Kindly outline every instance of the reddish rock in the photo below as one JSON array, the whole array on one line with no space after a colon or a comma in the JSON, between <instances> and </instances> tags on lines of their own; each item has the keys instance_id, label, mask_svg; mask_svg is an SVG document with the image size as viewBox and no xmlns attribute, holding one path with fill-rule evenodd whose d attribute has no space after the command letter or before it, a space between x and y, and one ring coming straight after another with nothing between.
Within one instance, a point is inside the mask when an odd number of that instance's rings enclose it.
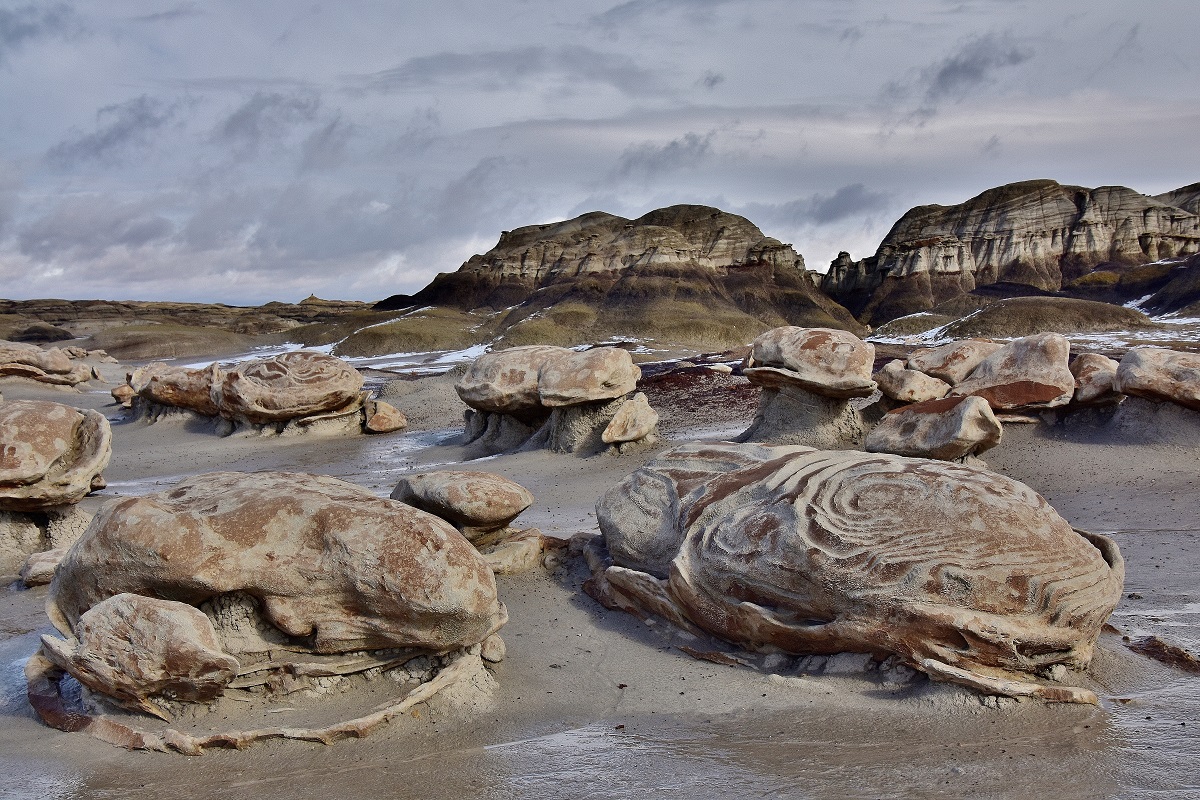
<instances>
[{"instance_id":1,"label":"reddish rock","mask_svg":"<svg viewBox=\"0 0 1200 800\"><path fill-rule=\"evenodd\" d=\"M55 506L76 503L90 492L105 486L101 473L111 458L111 430L107 419L97 411L79 410L55 402L15 400L0 404L0 509L14 511L36 511Z\"/></svg>"},{"instance_id":2,"label":"reddish rock","mask_svg":"<svg viewBox=\"0 0 1200 800\"><path fill-rule=\"evenodd\" d=\"M131 408L133 399L137 394L129 384L125 383L114 387L111 391L111 395L116 403L120 405L124 408Z\"/></svg>"},{"instance_id":3,"label":"reddish rock","mask_svg":"<svg viewBox=\"0 0 1200 800\"><path fill-rule=\"evenodd\" d=\"M1072 402L1083 404L1088 404L1107 401L1115 401L1119 396L1113 389L1118 367L1118 362L1102 355L1093 353L1085 353L1078 356L1071 362L1070 369L1076 380L1076 386Z\"/></svg>"},{"instance_id":4,"label":"reddish rock","mask_svg":"<svg viewBox=\"0 0 1200 800\"><path fill-rule=\"evenodd\" d=\"M368 400L365 404L365 415L364 430L371 433L389 433L404 429L408 424L405 415L389 403L377 400Z\"/></svg>"},{"instance_id":5,"label":"reddish rock","mask_svg":"<svg viewBox=\"0 0 1200 800\"><path fill-rule=\"evenodd\" d=\"M1070 343L1062 334L1046 333L1015 340L999 349L979 363L968 378L954 387L951 396L975 395L984 398L994 410L1043 409L1066 405L1074 395L1075 379L1069 368Z\"/></svg>"},{"instance_id":6,"label":"reddish rock","mask_svg":"<svg viewBox=\"0 0 1200 800\"><path fill-rule=\"evenodd\" d=\"M1159 401L1166 400L1200 412L1200 354L1189 353L1154 347L1135 347L1121 359L1114 384L1114 389L1119 392Z\"/></svg>"},{"instance_id":7,"label":"reddish rock","mask_svg":"<svg viewBox=\"0 0 1200 800\"><path fill-rule=\"evenodd\" d=\"M888 412L865 439L864 448L867 452L878 452L951 461L977 455L1001 442L1002 427L986 401L981 398L972 396L938 399L913 404Z\"/></svg>"},{"instance_id":8,"label":"reddish rock","mask_svg":"<svg viewBox=\"0 0 1200 800\"><path fill-rule=\"evenodd\" d=\"M794 386L827 397L846 398L870 395L877 388L871 374L874 358L874 346L845 331L825 328L804 328L785 326L765 332L754 340L743 373L751 382L769 387Z\"/></svg>"},{"instance_id":9,"label":"reddish rock","mask_svg":"<svg viewBox=\"0 0 1200 800\"><path fill-rule=\"evenodd\" d=\"M978 339L967 339L932 348L918 349L909 356L907 364L909 369L913 369L942 380L953 386L964 381L983 360L1002 348L1002 344Z\"/></svg>"},{"instance_id":10,"label":"reddish rock","mask_svg":"<svg viewBox=\"0 0 1200 800\"><path fill-rule=\"evenodd\" d=\"M907 403L916 403L943 398L951 388L948 383L925 373L912 369L906 369L904 361L897 359L889 362L874 375L882 393L891 399Z\"/></svg>"}]
</instances>

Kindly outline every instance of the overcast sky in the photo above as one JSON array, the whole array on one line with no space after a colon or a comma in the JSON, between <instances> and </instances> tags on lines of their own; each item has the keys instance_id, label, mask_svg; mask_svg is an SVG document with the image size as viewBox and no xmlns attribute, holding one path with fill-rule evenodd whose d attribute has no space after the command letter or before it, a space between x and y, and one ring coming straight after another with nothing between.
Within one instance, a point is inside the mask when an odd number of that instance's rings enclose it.
<instances>
[{"instance_id":1,"label":"overcast sky","mask_svg":"<svg viewBox=\"0 0 1200 800\"><path fill-rule=\"evenodd\" d=\"M632 217L675 202L708 204L741 214L802 252L810 269L824 270L839 250L868 256L898 216L915 204L960 202L993 185L1040 177L1087 186L1121 184L1152 195L1200 180L1200 6L1193 0L893 0L632 0L618 3L484 0L293 2L278 0L113 0L13 3L0 0L0 296L212 301L243 305L318 297L371 300L414 290L496 244L500 231L601 210Z\"/></svg>"}]
</instances>

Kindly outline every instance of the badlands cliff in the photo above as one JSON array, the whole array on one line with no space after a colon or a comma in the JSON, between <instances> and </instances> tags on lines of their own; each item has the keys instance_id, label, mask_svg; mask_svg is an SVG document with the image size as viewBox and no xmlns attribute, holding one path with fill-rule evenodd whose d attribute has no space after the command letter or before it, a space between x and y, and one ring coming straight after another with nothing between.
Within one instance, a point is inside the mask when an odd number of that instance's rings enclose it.
<instances>
[{"instance_id":1,"label":"badlands cliff","mask_svg":"<svg viewBox=\"0 0 1200 800\"><path fill-rule=\"evenodd\" d=\"M1011 284L1108 300L1133 299L1157 288L1170 269L1135 271L1140 265L1193 255L1200 249L1200 183L1150 198L1125 187L1109 186L1093 189L1059 184L1050 180L1033 180L996 187L956 206L927 205L911 209L894 225L873 256L854 262L846 252L839 255L822 281L822 288L867 323L878 324L900 316L929 309L945 301L985 286ZM1124 296L1108 297L1118 285L1125 289Z\"/></svg>"}]
</instances>

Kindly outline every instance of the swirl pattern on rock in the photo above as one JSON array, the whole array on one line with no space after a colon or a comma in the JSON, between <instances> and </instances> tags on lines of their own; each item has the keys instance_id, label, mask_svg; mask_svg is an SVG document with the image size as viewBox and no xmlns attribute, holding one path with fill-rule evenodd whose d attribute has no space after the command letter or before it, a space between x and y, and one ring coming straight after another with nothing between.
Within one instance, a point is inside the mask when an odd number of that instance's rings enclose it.
<instances>
[{"instance_id":1,"label":"swirl pattern on rock","mask_svg":"<svg viewBox=\"0 0 1200 800\"><path fill-rule=\"evenodd\" d=\"M90 492L105 486L101 473L111 458L111 429L105 416L93 410L80 410L55 402L16 400L0 404L0 509L15 511L36 511L55 506L76 503Z\"/></svg>"},{"instance_id":2,"label":"swirl pattern on rock","mask_svg":"<svg viewBox=\"0 0 1200 800\"><path fill-rule=\"evenodd\" d=\"M615 606L650 611L749 648L825 654L847 651L896 656L931 675L995 693L1038 696L1048 700L1096 702L1089 690L1039 683L1033 676L1058 664L1079 668L1088 665L1099 630L1120 598L1124 566L1114 543L1104 537L1079 534L1031 489L1006 477L974 467L881 454L817 451L808 448L696 443L676 448L629 477L603 497L597 508L612 564L597 575L591 590ZM662 564L672 552L664 580L642 570Z\"/></svg>"},{"instance_id":3,"label":"swirl pattern on rock","mask_svg":"<svg viewBox=\"0 0 1200 800\"><path fill-rule=\"evenodd\" d=\"M321 654L380 648L415 647L443 651L480 642L504 623L507 613L497 599L494 575L471 544L447 522L404 504L376 497L364 489L330 477L274 472L247 474L226 472L203 475L186 480L165 492L107 503L63 560L52 584L47 610L62 632L73 630L82 614L108 597L127 592L197 605L225 593L243 592L259 600L263 616L275 627Z\"/></svg>"},{"instance_id":4,"label":"swirl pattern on rock","mask_svg":"<svg viewBox=\"0 0 1200 800\"><path fill-rule=\"evenodd\" d=\"M359 401L364 379L353 367L335 357L309 351L295 351L269 359L248 362L226 373L214 387L215 400L225 416L257 424L284 421L299 417L340 410Z\"/></svg>"}]
</instances>

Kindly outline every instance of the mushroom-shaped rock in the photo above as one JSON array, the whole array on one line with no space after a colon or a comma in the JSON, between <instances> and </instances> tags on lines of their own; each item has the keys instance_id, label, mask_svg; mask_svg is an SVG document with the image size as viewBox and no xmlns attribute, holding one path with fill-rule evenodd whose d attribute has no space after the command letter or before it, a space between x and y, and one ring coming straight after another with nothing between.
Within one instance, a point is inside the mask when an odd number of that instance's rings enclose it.
<instances>
[{"instance_id":1,"label":"mushroom-shaped rock","mask_svg":"<svg viewBox=\"0 0 1200 800\"><path fill-rule=\"evenodd\" d=\"M76 503L91 491L105 487L101 474L111 458L111 430L107 419L97 411L79 410L56 402L17 400L0 404L0 509L25 512Z\"/></svg>"},{"instance_id":2,"label":"mushroom-shaped rock","mask_svg":"<svg viewBox=\"0 0 1200 800\"><path fill-rule=\"evenodd\" d=\"M542 364L538 378L538 394L541 405L547 408L579 405L623 397L634 389L641 374L640 368L634 365L628 350L611 347L598 347L580 352L567 350L551 355Z\"/></svg>"},{"instance_id":3,"label":"mushroom-shaped rock","mask_svg":"<svg viewBox=\"0 0 1200 800\"><path fill-rule=\"evenodd\" d=\"M610 605L657 614L693 630L699 629L748 648L819 654L846 652L895 655L926 674L993 693L1036 696L1055 701L1096 702L1089 690L1037 682L1036 675L1056 665L1086 667L1101 627L1120 599L1124 566L1115 544L1104 537L1077 532L1031 489L1007 477L971 466L882 454L699 442L674 449L626 478L602 499L597 512L618 507L633 509L629 514L608 514L604 535L612 565L597 557L590 591ZM665 579L643 570L644 565L666 561Z\"/></svg>"},{"instance_id":4,"label":"mushroom-shaped rock","mask_svg":"<svg viewBox=\"0 0 1200 800\"><path fill-rule=\"evenodd\" d=\"M1200 412L1200 354L1189 353L1154 347L1137 347L1132 349L1121 359L1114 384L1114 389L1119 392L1139 396L1158 401L1167 400Z\"/></svg>"},{"instance_id":5,"label":"mushroom-shaped rock","mask_svg":"<svg viewBox=\"0 0 1200 800\"><path fill-rule=\"evenodd\" d=\"M207 416L217 416L221 411L214 397L214 388L220 384L224 374L216 363L201 369L190 369L168 365L160 362L154 362L131 372L129 376L129 386L136 395L151 403L187 409ZM113 389L113 396L117 398L117 389Z\"/></svg>"},{"instance_id":6,"label":"mushroom-shaped rock","mask_svg":"<svg viewBox=\"0 0 1200 800\"><path fill-rule=\"evenodd\" d=\"M535 501L533 495L520 484L498 475L480 471L444 470L402 477L390 496L394 499L435 515L454 524L472 541L492 532L505 528Z\"/></svg>"},{"instance_id":7,"label":"mushroom-shaped rock","mask_svg":"<svg viewBox=\"0 0 1200 800\"><path fill-rule=\"evenodd\" d=\"M942 380L953 386L965 380L978 365L986 358L1002 348L1001 344L989 341L976 339L967 339L931 348L918 349L909 356L907 363L908 368L919 371Z\"/></svg>"},{"instance_id":8,"label":"mushroom-shaped rock","mask_svg":"<svg viewBox=\"0 0 1200 800\"><path fill-rule=\"evenodd\" d=\"M655 429L659 420L659 414L650 406L645 394L639 391L631 398L623 402L602 433L602 441L607 444L616 444L641 440L651 435Z\"/></svg>"},{"instance_id":9,"label":"mushroom-shaped rock","mask_svg":"<svg viewBox=\"0 0 1200 800\"><path fill-rule=\"evenodd\" d=\"M407 419L404 414L387 402L372 399L365 402L365 415L364 430L369 433L389 433L404 429L408 424Z\"/></svg>"},{"instance_id":10,"label":"mushroom-shaped rock","mask_svg":"<svg viewBox=\"0 0 1200 800\"><path fill-rule=\"evenodd\" d=\"M753 383L766 386L793 386L824 396L838 398L866 397L877 388L871 374L874 357L874 346L859 339L849 332L834 329L785 326L765 332L755 339L743 373Z\"/></svg>"},{"instance_id":11,"label":"mushroom-shaped rock","mask_svg":"<svg viewBox=\"0 0 1200 800\"><path fill-rule=\"evenodd\" d=\"M442 652L477 643L504 624L507 612L497 599L494 575L469 541L445 521L403 503L376 497L365 489L325 476L272 472L249 474L226 472L195 476L162 493L108 502L64 558L51 585L47 611L63 633L74 630L82 614L108 597L127 592L198 605L225 593L241 592L258 599L264 619L314 652L333 653L379 648L418 647Z\"/></svg>"},{"instance_id":12,"label":"mushroom-shaped rock","mask_svg":"<svg viewBox=\"0 0 1200 800\"><path fill-rule=\"evenodd\" d=\"M1079 355L1071 362L1070 369L1076 380L1076 386L1073 398L1073 403L1088 404L1117 401L1119 394L1114 391L1114 383L1119 365L1117 361L1097 353L1085 353Z\"/></svg>"},{"instance_id":13,"label":"mushroom-shaped rock","mask_svg":"<svg viewBox=\"0 0 1200 800\"><path fill-rule=\"evenodd\" d=\"M248 362L228 371L214 387L214 398L223 416L256 424L286 421L294 418L342 410L361 402L363 376L341 359L311 351L293 351L273 358Z\"/></svg>"},{"instance_id":14,"label":"mushroom-shaped rock","mask_svg":"<svg viewBox=\"0 0 1200 800\"><path fill-rule=\"evenodd\" d=\"M542 405L539 396L539 372L548 358L570 352L560 347L536 345L512 348L485 354L477 358L455 385L458 396L470 407L481 411L508 414L518 414L542 411Z\"/></svg>"},{"instance_id":15,"label":"mushroom-shaped rock","mask_svg":"<svg viewBox=\"0 0 1200 800\"><path fill-rule=\"evenodd\" d=\"M904 361L897 359L889 362L875 374L875 378L883 395L897 401L911 403L941 399L951 388L948 383L923 372L906 368Z\"/></svg>"},{"instance_id":16,"label":"mushroom-shaped rock","mask_svg":"<svg viewBox=\"0 0 1200 800\"><path fill-rule=\"evenodd\" d=\"M1066 337L1055 333L1043 333L1015 340L997 350L979 363L966 380L956 385L950 393L955 396L972 395L983 397L996 410L1038 409L1051 408L1067 404L1073 396L1075 388L1075 378L1069 367L1070 344Z\"/></svg>"},{"instance_id":17,"label":"mushroom-shaped rock","mask_svg":"<svg viewBox=\"0 0 1200 800\"><path fill-rule=\"evenodd\" d=\"M976 455L999 444L1003 428L986 401L978 397L970 396L938 399L907 405L887 413L865 438L864 449L868 452L880 452L900 455L953 461Z\"/></svg>"},{"instance_id":18,"label":"mushroom-shaped rock","mask_svg":"<svg viewBox=\"0 0 1200 800\"><path fill-rule=\"evenodd\" d=\"M154 702L156 698L205 701L218 697L238 673L239 661L223 651L208 616L186 603L124 593L106 599L85 612L76 623L74 639L66 641L50 636L42 636L43 653L59 667L88 687L125 705L162 716Z\"/></svg>"}]
</instances>

